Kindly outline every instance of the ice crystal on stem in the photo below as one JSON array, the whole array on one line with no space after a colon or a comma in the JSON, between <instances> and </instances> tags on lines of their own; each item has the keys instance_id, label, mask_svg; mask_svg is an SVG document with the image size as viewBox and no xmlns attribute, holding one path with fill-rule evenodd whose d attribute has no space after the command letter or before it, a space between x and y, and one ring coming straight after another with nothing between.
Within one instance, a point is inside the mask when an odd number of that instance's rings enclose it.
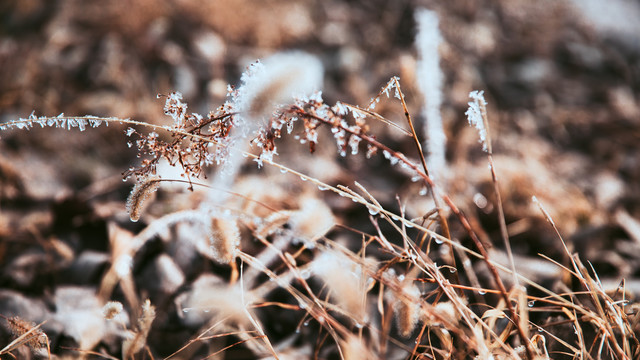
<instances>
[{"instance_id":1,"label":"ice crystal on stem","mask_svg":"<svg viewBox=\"0 0 640 360\"><path fill-rule=\"evenodd\" d=\"M88 125L94 128L100 125L104 122L107 126L109 122L119 122L126 121L126 119L112 118L102 118L94 116L66 116L63 114L54 117L44 116L38 117L33 113L27 118L21 118L17 120L0 124L0 130L8 130L13 129L24 130L28 130L34 127L34 123L38 125L42 128L47 127L52 127L69 130L73 128L77 128L81 131L84 131Z\"/></svg>"},{"instance_id":2,"label":"ice crystal on stem","mask_svg":"<svg viewBox=\"0 0 640 360\"><path fill-rule=\"evenodd\" d=\"M478 131L479 137L480 137L479 141L483 144L483 150L488 152L487 130L484 118L484 114L486 111L486 102L483 95L484 91L473 91L468 95L473 101L468 103L469 107L465 114L467 116L469 124L475 127Z\"/></svg>"}]
</instances>

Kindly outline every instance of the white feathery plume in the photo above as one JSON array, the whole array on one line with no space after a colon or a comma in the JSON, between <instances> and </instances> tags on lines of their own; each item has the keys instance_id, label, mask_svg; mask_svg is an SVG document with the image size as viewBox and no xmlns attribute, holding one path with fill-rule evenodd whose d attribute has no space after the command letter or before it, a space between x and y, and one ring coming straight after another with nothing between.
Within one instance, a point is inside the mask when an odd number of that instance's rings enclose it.
<instances>
[{"instance_id":1,"label":"white feathery plume","mask_svg":"<svg viewBox=\"0 0 640 360\"><path fill-rule=\"evenodd\" d=\"M436 12L425 9L417 9L415 16L418 30L415 42L418 55L416 74L418 87L424 98L422 113L425 120L424 134L426 140L425 147L427 151L426 159L428 170L431 176L440 181L446 178L446 166L445 162L446 138L443 127L440 109L442 101L442 91L443 75L439 63L438 47L442 39L438 26L439 22Z\"/></svg>"},{"instance_id":2,"label":"white feathery plume","mask_svg":"<svg viewBox=\"0 0 640 360\"><path fill-rule=\"evenodd\" d=\"M212 190L209 194L209 200L215 204L221 204L229 194L221 190L228 190L235 181L236 176L243 162L243 158L240 153L247 150L249 142L247 138L254 136L257 130L264 125L277 106L293 102L294 97L309 95L321 88L324 71L322 64L315 56L298 51L274 54L263 61L252 64L242 76L240 85L237 90L231 93L231 98L226 104L233 112L237 111L235 129L232 129L229 155L223 169L216 174L213 183L218 190Z\"/></svg>"}]
</instances>

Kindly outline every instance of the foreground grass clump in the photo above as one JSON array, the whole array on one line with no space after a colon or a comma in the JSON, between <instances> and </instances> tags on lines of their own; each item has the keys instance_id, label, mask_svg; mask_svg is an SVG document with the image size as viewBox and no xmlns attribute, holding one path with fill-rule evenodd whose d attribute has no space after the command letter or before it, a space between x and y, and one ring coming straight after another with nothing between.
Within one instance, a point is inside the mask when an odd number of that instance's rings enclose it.
<instances>
[{"instance_id":1,"label":"foreground grass clump","mask_svg":"<svg viewBox=\"0 0 640 360\"><path fill-rule=\"evenodd\" d=\"M178 92L166 96L165 112L173 118L173 125L161 126L125 119L88 117L33 117L3 124L2 128L31 128L35 125L69 128L115 123L131 126L126 130L144 160L124 173L125 177L135 176L138 182L127 203L131 219L144 221L147 227L124 244L113 243L112 270L107 272L98 292L106 303L118 283L125 293L127 311L133 316L140 313L138 323L122 340L122 358L141 358L143 352L154 353L146 344L156 313L149 301L143 305L132 278L130 263L145 242L165 230L185 225L194 236L190 239L202 255L230 268L229 275L204 274L176 298L183 321L201 328L172 357L189 357L202 352L202 344L209 344L209 358L241 344L256 357L300 357L460 359L638 358L638 315L622 291L613 294L605 292L596 274L565 246L567 263L554 262L566 280L558 293L519 274L513 258L506 264L495 262L461 210L430 176L398 79L394 77L365 108L339 102L332 106L325 104L319 92L297 98L292 105L278 105L272 112L262 109L272 102L269 96L285 83L264 83L259 93L250 96L247 113L236 108L254 71L267 71L253 68L239 89L231 89L229 102L207 116L189 113ZM382 204L362 184L329 184L276 162L279 144L290 137L305 145L311 153L326 145L332 135L339 156L357 156L362 148L366 158L381 156L415 182L423 182L429 195L435 207L421 218L406 219L401 200L399 211ZM379 142L370 130L369 121L392 122L375 112L375 104L394 91L406 115L407 127L395 123L417 147L416 160ZM183 182L191 189L208 188L209 196L197 209L172 212L158 218L145 218L142 208L149 196L166 182ZM482 93L473 92L468 115L471 124L477 127L497 186L489 134L487 110ZM332 197L348 199L361 205L361 211L368 215L373 232L357 230L359 225L337 217L326 201ZM245 157L294 176L258 173L249 192L237 193L244 176L230 161L242 162ZM316 186L293 199L278 191L278 177L303 180ZM21 342L39 344L47 337L39 330L24 330L3 352L8 353ZM181 169L185 179L162 179L156 172L161 160ZM207 185L198 182L217 163L218 173L232 181ZM478 267L487 268L492 277L482 286L475 272ZM283 314L280 334L275 334L272 312ZM234 338L230 345L215 350L218 338ZM272 114L259 126L246 126L268 112ZM552 228L554 221L534 198ZM463 246L459 239L470 239L473 248ZM504 242L509 249L509 237L503 232ZM451 227L463 230L452 236ZM8 320L10 324L21 324L23 320ZM76 349L87 354L93 349ZM115 312L106 310L109 319Z\"/></svg>"},{"instance_id":2,"label":"foreground grass clump","mask_svg":"<svg viewBox=\"0 0 640 360\"><path fill-rule=\"evenodd\" d=\"M228 101L207 115L192 113L179 92L159 96L171 121L161 125L127 119L86 116L29 117L0 125L0 130L51 127L83 130L109 124L120 126L142 160L124 172L124 179L136 179L126 205L130 220L140 224L133 233L119 219L109 219L110 261L95 291L100 302L98 316L117 326L117 331L77 332L72 350L55 345L51 352L101 356L105 358L283 358L530 359L635 359L640 357L638 304L629 299L623 285L615 292L606 292L594 269L565 243L552 218L534 197L531 201L556 235L564 257L542 260L555 271L553 283L526 276L516 254L512 253L492 148L489 113L482 92L471 92L467 118L477 131L490 168L500 241L492 242L453 199L445 155L446 138L439 119L441 75L437 68L438 25L433 13L420 13L420 91L425 98L423 143L397 77L392 78L369 103L360 106L339 102L327 104L319 91L323 68L314 57L299 53L278 55L248 67L238 87L229 87ZM150 262L147 246L196 250L195 260L206 259L208 269L185 277L167 256L154 257L173 287L149 302L150 281L141 281L135 265ZM0 355L12 354L24 343L37 354L50 356L47 327L7 314L6 322L16 339L1 350ZM369 178L343 181L313 160L320 158L347 165L359 160ZM191 339L162 352L157 334L178 328L188 331ZM188 206L172 200L176 183L198 195ZM405 209L410 197L424 199L428 207L416 216ZM375 111L377 103L390 103L397 111L389 116ZM390 176L404 179L394 183L395 188L375 186ZM74 325L94 320L95 311L76 317ZM177 168L182 177L170 176L162 169L167 165ZM386 142L385 132L401 133L398 141ZM161 207L153 207L156 192L162 193ZM496 248L504 248L505 260L498 256ZM100 343L117 343L111 349Z\"/></svg>"}]
</instances>

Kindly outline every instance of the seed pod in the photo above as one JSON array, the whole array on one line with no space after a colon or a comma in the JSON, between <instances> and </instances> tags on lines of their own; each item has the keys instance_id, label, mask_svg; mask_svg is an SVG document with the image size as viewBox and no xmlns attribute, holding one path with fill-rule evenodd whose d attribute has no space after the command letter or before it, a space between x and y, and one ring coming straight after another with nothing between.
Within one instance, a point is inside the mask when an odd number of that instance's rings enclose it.
<instances>
[{"instance_id":1,"label":"seed pod","mask_svg":"<svg viewBox=\"0 0 640 360\"><path fill-rule=\"evenodd\" d=\"M127 200L126 205L127 212L129 213L131 221L136 222L138 221L142 212L144 203L152 193L156 191L161 180L159 177L152 177L146 179L142 182L137 183L132 190Z\"/></svg>"}]
</instances>

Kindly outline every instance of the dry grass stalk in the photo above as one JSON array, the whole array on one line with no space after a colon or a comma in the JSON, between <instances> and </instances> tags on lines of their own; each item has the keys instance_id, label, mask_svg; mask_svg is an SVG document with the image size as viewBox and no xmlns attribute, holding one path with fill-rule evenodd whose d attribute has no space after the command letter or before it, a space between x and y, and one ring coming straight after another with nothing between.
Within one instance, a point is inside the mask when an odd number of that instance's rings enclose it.
<instances>
[{"instance_id":1,"label":"dry grass stalk","mask_svg":"<svg viewBox=\"0 0 640 360\"><path fill-rule=\"evenodd\" d=\"M482 91L472 91L469 96L474 100L469 103L469 108L466 113L469 123L477 128L480 137L480 141L483 145L483 150L486 151L493 184L496 197L496 201L500 231L513 273L514 283L517 287L519 284L516 272L515 263L509 238L502 201L502 196L499 188L498 179L493 158L492 146L490 130L490 125L487 113L487 104Z\"/></svg>"},{"instance_id":2,"label":"dry grass stalk","mask_svg":"<svg viewBox=\"0 0 640 360\"><path fill-rule=\"evenodd\" d=\"M122 349L123 359L129 359L142 350L146 343L147 337L151 328L152 323L156 315L155 308L148 299L142 304L142 311L140 316L138 319L137 328L132 333L130 338L126 339L123 343Z\"/></svg>"},{"instance_id":3,"label":"dry grass stalk","mask_svg":"<svg viewBox=\"0 0 640 360\"><path fill-rule=\"evenodd\" d=\"M345 128L341 123L338 126L336 121L332 116L340 115L340 110L329 109L322 110L324 113L329 110L333 111L333 115L319 116L317 111L298 105L294 105L290 111L298 117L305 120L305 127L309 127L315 131L319 123L326 124L343 132L355 137L360 141L365 141L368 145L382 151L385 156L396 162L400 162L409 169L416 173L416 178L422 178L428 186L436 191L436 186L432 179L425 172L420 170L418 166L414 164L403 154L393 150L380 142L370 135L366 134L362 124L358 124L354 127ZM507 291L503 283L495 266L489 260L489 255L484 245L480 240L471 227L467 218L453 202L449 196L442 194L442 199L451 209L480 252L488 267L501 295L507 304L512 319L516 325L518 330L518 334L522 341L528 345L526 347L529 358L533 357L533 352L530 345L525 337L524 331L520 328L518 316L513 306L510 302ZM321 99L310 99L308 106L317 108L323 105ZM317 141L314 135L310 141Z\"/></svg>"}]
</instances>

